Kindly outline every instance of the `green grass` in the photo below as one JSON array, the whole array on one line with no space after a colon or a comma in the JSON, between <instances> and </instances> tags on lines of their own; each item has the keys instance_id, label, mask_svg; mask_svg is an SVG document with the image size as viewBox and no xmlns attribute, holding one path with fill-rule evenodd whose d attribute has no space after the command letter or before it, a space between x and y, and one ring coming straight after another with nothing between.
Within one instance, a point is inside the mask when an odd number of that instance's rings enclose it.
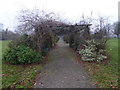
<instances>
[{"instance_id":1,"label":"green grass","mask_svg":"<svg viewBox=\"0 0 120 90\"><path fill-rule=\"evenodd\" d=\"M37 74L41 69L42 68L41 65L32 65L24 66L20 65L22 66L12 65L3 64L2 77L3 80L2 81L3 85L2 83L2 88L7 88L8 87L13 88L11 87L20 88L32 88L33 85L35 81L35 78Z\"/></svg>"},{"instance_id":2,"label":"green grass","mask_svg":"<svg viewBox=\"0 0 120 90\"><path fill-rule=\"evenodd\" d=\"M8 44L10 41L0 41L0 59L1 59L3 54L5 51L6 48L7 50Z\"/></svg>"},{"instance_id":3,"label":"green grass","mask_svg":"<svg viewBox=\"0 0 120 90\"><path fill-rule=\"evenodd\" d=\"M118 39L110 39L107 43L107 52L109 53L110 51L110 54L109 54L111 57L110 64L118 64L118 55L119 53L120 54L119 52L118 54L118 43Z\"/></svg>"},{"instance_id":4,"label":"green grass","mask_svg":"<svg viewBox=\"0 0 120 90\"><path fill-rule=\"evenodd\" d=\"M9 88L7 87L12 88L12 87L15 88L32 88L33 84L34 86L36 76L39 71L40 71L42 67L43 66L39 64L29 65L13 65L2 63L2 88ZM2 46L2 51L0 51L1 54L3 50L3 54L5 51L8 47L8 45L9 41L0 41L0 45L1 43L3 47Z\"/></svg>"},{"instance_id":5,"label":"green grass","mask_svg":"<svg viewBox=\"0 0 120 90\"><path fill-rule=\"evenodd\" d=\"M93 82L99 86L97 87L104 88L117 88L118 86L118 39L114 38L116 39L112 39L108 40L106 47L107 52L109 57L109 63L85 63L86 70L89 71L89 72L92 77ZM119 54L120 56L120 53Z\"/></svg>"}]
</instances>

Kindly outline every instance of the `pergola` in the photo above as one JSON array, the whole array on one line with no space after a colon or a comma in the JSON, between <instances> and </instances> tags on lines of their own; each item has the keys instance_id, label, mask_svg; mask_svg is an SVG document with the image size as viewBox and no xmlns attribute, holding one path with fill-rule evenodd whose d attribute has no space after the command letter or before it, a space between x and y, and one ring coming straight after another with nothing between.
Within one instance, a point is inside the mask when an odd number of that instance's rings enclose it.
<instances>
[{"instance_id":1,"label":"pergola","mask_svg":"<svg viewBox=\"0 0 120 90\"><path fill-rule=\"evenodd\" d=\"M78 25L77 24L73 25L66 25L56 26L58 27L57 34L57 35L61 35L69 33L79 33L84 31L86 34L90 34L90 30L89 26L93 25L91 24L82 24Z\"/></svg>"}]
</instances>

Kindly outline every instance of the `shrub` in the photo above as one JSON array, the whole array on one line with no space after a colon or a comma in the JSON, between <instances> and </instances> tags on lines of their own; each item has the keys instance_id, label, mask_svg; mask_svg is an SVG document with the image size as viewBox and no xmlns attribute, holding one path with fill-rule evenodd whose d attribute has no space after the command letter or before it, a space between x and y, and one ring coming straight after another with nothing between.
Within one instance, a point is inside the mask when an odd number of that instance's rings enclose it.
<instances>
[{"instance_id":1,"label":"shrub","mask_svg":"<svg viewBox=\"0 0 120 90\"><path fill-rule=\"evenodd\" d=\"M11 64L27 64L38 63L42 61L42 56L38 54L38 53L34 51L30 48L22 45L18 46L8 49L4 55L3 58L4 61Z\"/></svg>"},{"instance_id":2,"label":"shrub","mask_svg":"<svg viewBox=\"0 0 120 90\"><path fill-rule=\"evenodd\" d=\"M10 42L8 46L10 48L11 48L21 45L27 46L31 48L33 48L33 44L31 38L32 40L32 36L25 34L23 35L16 40Z\"/></svg>"},{"instance_id":3,"label":"shrub","mask_svg":"<svg viewBox=\"0 0 120 90\"><path fill-rule=\"evenodd\" d=\"M59 37L56 37L55 42L56 44L59 40Z\"/></svg>"},{"instance_id":4,"label":"shrub","mask_svg":"<svg viewBox=\"0 0 120 90\"><path fill-rule=\"evenodd\" d=\"M69 35L64 35L64 37L63 38L66 43L69 43Z\"/></svg>"},{"instance_id":5,"label":"shrub","mask_svg":"<svg viewBox=\"0 0 120 90\"><path fill-rule=\"evenodd\" d=\"M79 53L81 56L81 60L86 61L102 61L106 59L108 57L104 55L105 50L101 49L100 48L99 52L95 50L97 50L96 44L99 44L97 43L93 40L90 40L85 42L89 43L86 45L84 45L84 49L83 47L80 51L79 49Z\"/></svg>"},{"instance_id":6,"label":"shrub","mask_svg":"<svg viewBox=\"0 0 120 90\"><path fill-rule=\"evenodd\" d=\"M77 47L76 43L73 43L71 47L75 50L77 49Z\"/></svg>"}]
</instances>

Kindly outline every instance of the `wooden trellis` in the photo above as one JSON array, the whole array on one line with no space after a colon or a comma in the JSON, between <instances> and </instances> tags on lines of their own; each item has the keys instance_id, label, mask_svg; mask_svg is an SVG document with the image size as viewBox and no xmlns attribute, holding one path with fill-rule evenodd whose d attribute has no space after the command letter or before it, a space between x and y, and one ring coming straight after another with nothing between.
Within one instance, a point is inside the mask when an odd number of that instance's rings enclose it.
<instances>
[{"instance_id":1,"label":"wooden trellis","mask_svg":"<svg viewBox=\"0 0 120 90\"><path fill-rule=\"evenodd\" d=\"M68 25L58 26L58 29L57 27L58 30L56 30L58 35L70 33L79 33L84 31L86 34L90 34L90 30L89 26L93 25L91 24L83 24L79 25L75 24L76 25Z\"/></svg>"}]
</instances>

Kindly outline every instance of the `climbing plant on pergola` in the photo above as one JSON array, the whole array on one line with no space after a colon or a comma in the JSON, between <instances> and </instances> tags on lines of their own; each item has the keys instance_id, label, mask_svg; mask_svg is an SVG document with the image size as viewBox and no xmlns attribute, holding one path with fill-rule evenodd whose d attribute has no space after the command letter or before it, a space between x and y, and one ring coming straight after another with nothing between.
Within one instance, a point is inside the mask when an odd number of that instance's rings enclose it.
<instances>
[{"instance_id":1,"label":"climbing plant on pergola","mask_svg":"<svg viewBox=\"0 0 120 90\"><path fill-rule=\"evenodd\" d=\"M65 38L63 39L68 38L64 41L67 41L69 44L71 48L74 44L75 47L74 47L77 51L78 46L84 43L84 40L86 40L90 39L90 26L93 24L82 24L78 25L77 24L73 25L67 25L59 26L60 30L59 29L59 34L63 34Z\"/></svg>"}]
</instances>

